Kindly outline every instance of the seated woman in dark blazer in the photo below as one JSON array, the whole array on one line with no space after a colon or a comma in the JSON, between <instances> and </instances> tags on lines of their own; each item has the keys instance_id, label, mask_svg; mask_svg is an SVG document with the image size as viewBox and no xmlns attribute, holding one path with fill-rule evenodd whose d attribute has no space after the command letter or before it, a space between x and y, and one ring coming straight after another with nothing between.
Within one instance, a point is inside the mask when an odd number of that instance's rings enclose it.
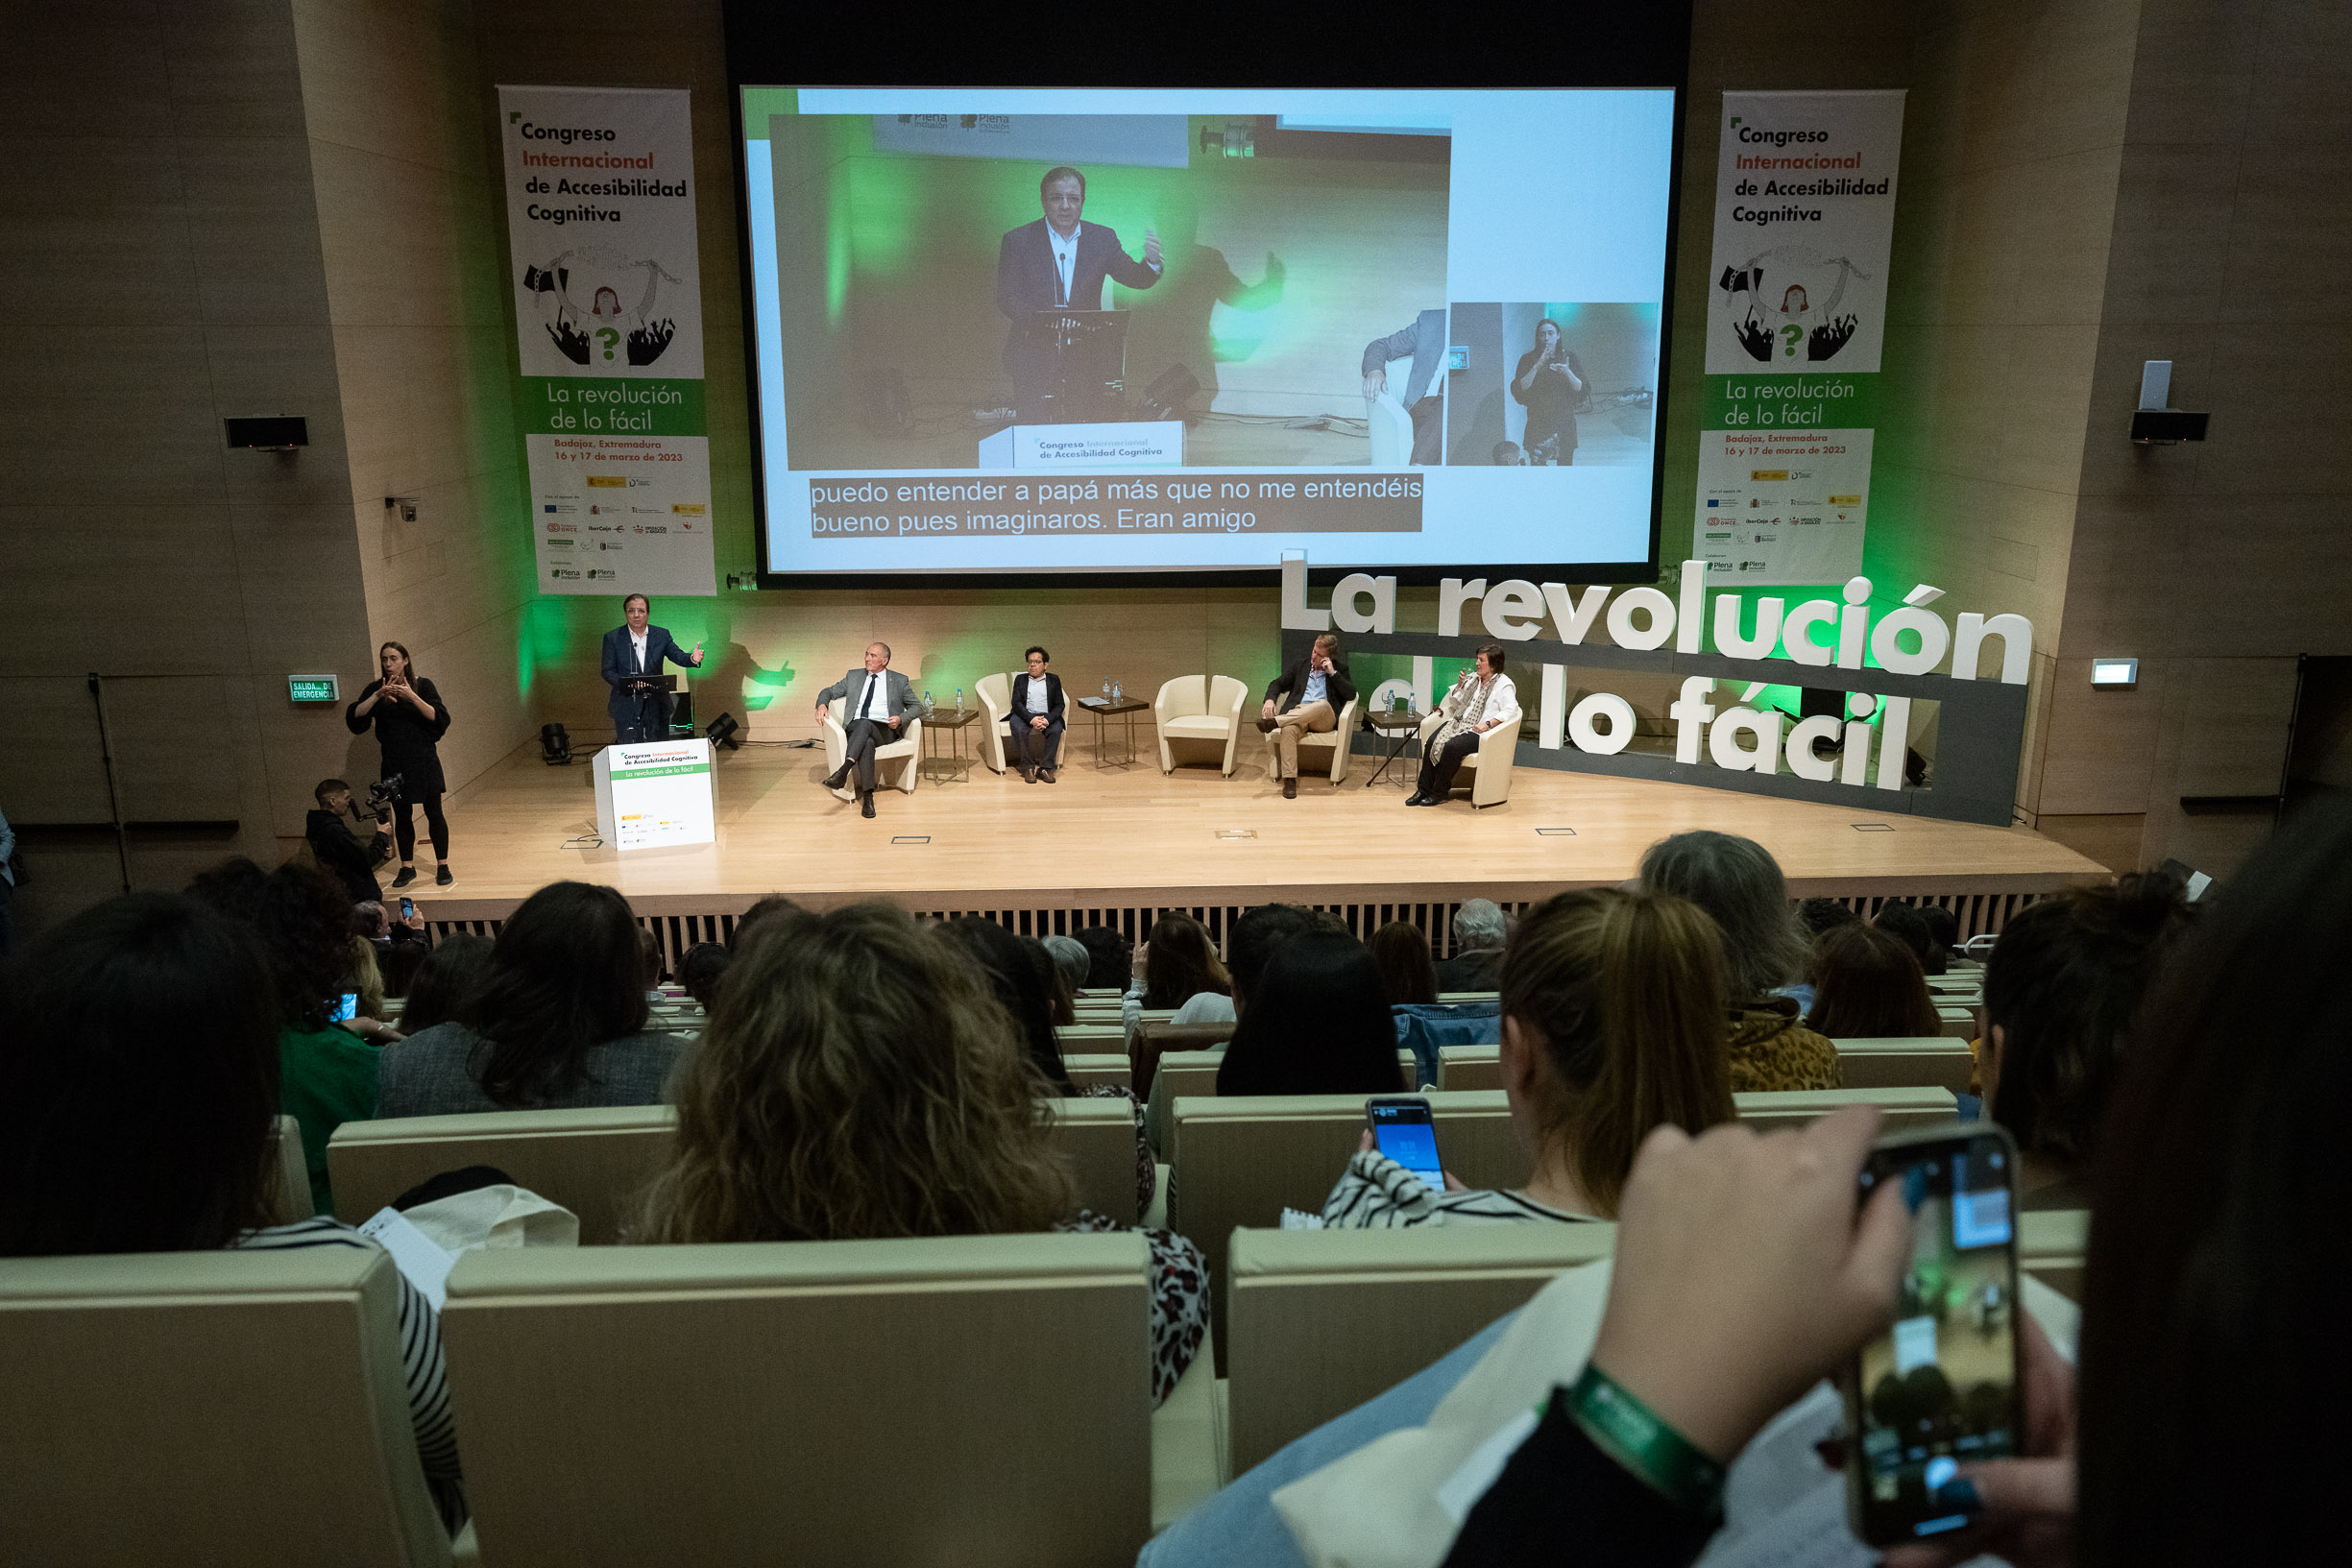
<instances>
[{"instance_id":1,"label":"seated woman in dark blazer","mask_svg":"<svg viewBox=\"0 0 2352 1568\"><path fill-rule=\"evenodd\" d=\"M1058 745L1065 729L1064 694L1060 677L1048 672L1049 655L1044 647L1033 645L1026 650L1027 672L1012 677L1007 723L1010 732L1006 751L1026 782L1055 784Z\"/></svg>"}]
</instances>

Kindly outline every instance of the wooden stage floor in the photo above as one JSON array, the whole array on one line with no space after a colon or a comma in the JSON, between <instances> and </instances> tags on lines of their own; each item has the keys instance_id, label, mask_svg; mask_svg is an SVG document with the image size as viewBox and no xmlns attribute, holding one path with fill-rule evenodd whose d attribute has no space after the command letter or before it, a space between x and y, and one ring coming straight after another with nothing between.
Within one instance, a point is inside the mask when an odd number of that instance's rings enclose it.
<instances>
[{"instance_id":1,"label":"wooden stage floor","mask_svg":"<svg viewBox=\"0 0 2352 1568\"><path fill-rule=\"evenodd\" d=\"M1671 832L1707 827L1758 839L1782 862L1795 896L1935 896L1956 905L1965 930L1995 929L2012 899L2107 875L2091 860L2035 833L1682 785L1520 768L1509 802L1479 812L1466 803L1408 810L1395 776L1367 788L1375 760L1357 757L1346 784L1303 778L1296 802L1246 764L1229 780L1205 767L1161 775L1150 736L1142 735L1136 764L1123 771L1098 769L1089 746L1067 748L1058 784L1031 785L976 763L965 783L925 778L913 794L881 790L873 822L822 788L823 751L763 743L721 754L715 769L716 844L621 853L596 846L590 765L550 766L521 751L450 799L454 886L413 889L429 920L498 920L531 890L556 879L591 880L618 887L644 917L728 915L775 891L821 907L877 896L928 911L1087 911L1291 902L1354 905L1441 905L1478 896L1512 904L1632 877L1644 847Z\"/></svg>"}]
</instances>

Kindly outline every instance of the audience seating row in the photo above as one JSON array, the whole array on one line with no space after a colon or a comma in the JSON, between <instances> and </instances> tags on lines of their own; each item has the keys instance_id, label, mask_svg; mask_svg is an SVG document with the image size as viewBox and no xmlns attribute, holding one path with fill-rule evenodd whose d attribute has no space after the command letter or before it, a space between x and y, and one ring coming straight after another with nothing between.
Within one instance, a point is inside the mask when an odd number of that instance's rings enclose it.
<instances>
[{"instance_id":1,"label":"audience seating row","mask_svg":"<svg viewBox=\"0 0 2352 1568\"><path fill-rule=\"evenodd\" d=\"M456 1557L514 1565L772 1560L786 1541L794 1559L1071 1563L1128 1560L1148 1532L1287 1442L1427 1365L1565 1270L1610 1255L1616 1227L1599 1223L1379 1232L1233 1232L1230 1379L1220 1393L1204 1354L1156 1413L1151 1410L1142 1337L1149 1259L1134 1235L973 1237L901 1241L469 1252L451 1271L442 1326L474 1521ZM323 1250L20 1259L0 1280L0 1515L22 1560L64 1564L176 1559L200 1539L219 1561L432 1566L452 1560L417 1468L398 1360L392 1264L381 1252ZM2026 1272L2076 1297L2088 1216L2069 1212L2022 1216L2019 1249ZM128 1473L141 1484L91 1499L90 1476Z\"/></svg>"},{"instance_id":2,"label":"audience seating row","mask_svg":"<svg viewBox=\"0 0 2352 1568\"><path fill-rule=\"evenodd\" d=\"M583 1245L618 1242L636 1200L670 1156L675 1108L658 1105L450 1115L345 1122L331 1135L327 1152L338 1218L355 1225L435 1173L473 1166L490 1166L579 1217ZM1122 1223L1139 1220L1135 1133L1131 1109L1124 1098L1080 1098L1056 1101L1055 1139L1072 1159L1080 1205Z\"/></svg>"}]
</instances>

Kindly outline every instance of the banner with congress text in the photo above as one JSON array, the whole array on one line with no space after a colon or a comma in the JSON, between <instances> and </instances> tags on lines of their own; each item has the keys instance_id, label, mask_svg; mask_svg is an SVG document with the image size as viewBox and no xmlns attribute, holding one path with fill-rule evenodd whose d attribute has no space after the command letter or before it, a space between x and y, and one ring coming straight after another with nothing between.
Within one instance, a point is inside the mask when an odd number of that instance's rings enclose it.
<instances>
[{"instance_id":1,"label":"banner with congress text","mask_svg":"<svg viewBox=\"0 0 2352 1568\"><path fill-rule=\"evenodd\" d=\"M1723 93L1693 545L1711 588L1842 582L1861 569L1904 95L1897 90Z\"/></svg>"},{"instance_id":2,"label":"banner with congress text","mask_svg":"<svg viewBox=\"0 0 2352 1568\"><path fill-rule=\"evenodd\" d=\"M498 89L508 214L510 277L519 338L518 409L527 450L538 582L543 592L712 595L715 590L690 100L687 90L500 85Z\"/></svg>"}]
</instances>

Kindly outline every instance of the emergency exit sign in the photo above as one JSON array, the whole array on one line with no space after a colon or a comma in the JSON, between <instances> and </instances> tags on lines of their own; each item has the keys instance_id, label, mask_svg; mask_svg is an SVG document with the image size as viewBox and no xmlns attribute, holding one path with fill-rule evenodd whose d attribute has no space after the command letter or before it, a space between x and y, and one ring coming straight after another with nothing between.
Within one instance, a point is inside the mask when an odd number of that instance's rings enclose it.
<instances>
[{"instance_id":1,"label":"emergency exit sign","mask_svg":"<svg viewBox=\"0 0 2352 1568\"><path fill-rule=\"evenodd\" d=\"M288 677L290 701L300 704L333 703L339 701L338 678L332 674L317 675L292 675Z\"/></svg>"}]
</instances>

